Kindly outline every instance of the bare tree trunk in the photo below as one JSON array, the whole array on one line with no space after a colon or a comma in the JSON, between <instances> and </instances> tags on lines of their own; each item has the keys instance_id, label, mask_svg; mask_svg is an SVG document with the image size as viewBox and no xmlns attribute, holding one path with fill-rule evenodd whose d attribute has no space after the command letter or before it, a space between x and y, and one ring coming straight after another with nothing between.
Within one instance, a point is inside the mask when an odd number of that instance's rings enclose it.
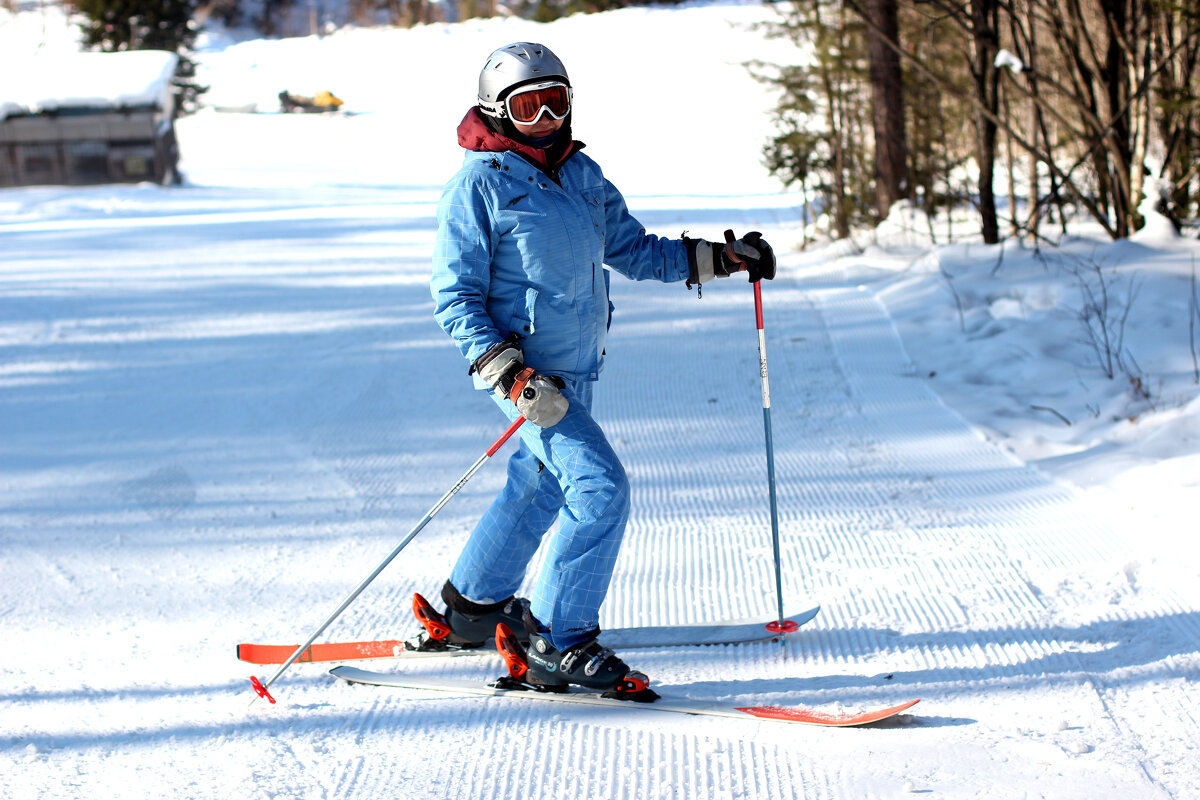
<instances>
[{"instance_id":1,"label":"bare tree trunk","mask_svg":"<svg viewBox=\"0 0 1200 800\"><path fill-rule=\"evenodd\" d=\"M1020 232L1017 209L1016 168L1016 164L1011 127L1016 123L1013 118L1008 95L1003 89L1003 82L1001 82L1000 88L1004 119L1008 121L1009 128L1005 132L1004 140L1005 146L1005 162L1007 180L1009 226L1012 237L1018 236Z\"/></svg>"},{"instance_id":2,"label":"bare tree trunk","mask_svg":"<svg viewBox=\"0 0 1200 800\"><path fill-rule=\"evenodd\" d=\"M846 147L847 141L852 139L853 131L848 130L848 114L846 110L847 95L840 77L835 78L829 70L822 69L820 77L826 101L826 123L832 149L832 184L835 226L838 238L849 238L851 226L851 212L847 184L847 169L850 162ZM839 29L839 36L845 32L844 17L845 9L841 8L843 23Z\"/></svg>"},{"instance_id":3,"label":"bare tree trunk","mask_svg":"<svg viewBox=\"0 0 1200 800\"><path fill-rule=\"evenodd\" d=\"M872 18L866 28L872 101L875 150L876 207L880 218L886 217L891 206L897 201L909 197L910 191L907 170L907 143L900 57L892 43L899 43L898 0L866 0L865 12Z\"/></svg>"},{"instance_id":4,"label":"bare tree trunk","mask_svg":"<svg viewBox=\"0 0 1200 800\"><path fill-rule=\"evenodd\" d=\"M996 121L999 111L998 72L994 65L995 56L998 50L997 29L998 0L971 0L973 60L972 68L977 104L975 119L979 173L979 208L984 243L999 243L999 230L994 191L994 179L997 132L998 127Z\"/></svg>"},{"instance_id":5,"label":"bare tree trunk","mask_svg":"<svg viewBox=\"0 0 1200 800\"><path fill-rule=\"evenodd\" d=\"M1028 170L1027 174L1029 215L1026 220L1025 227L1032 239L1036 241L1041 219L1040 194L1039 161L1036 152L1039 144L1040 130L1043 123L1040 107L1036 99L1037 91L1036 77L1029 77L1031 96L1028 102L1029 125L1028 137L1034 148L1028 155ZM1027 27L1025 35L1026 47L1026 71L1032 76L1036 76L1039 64L1037 24L1032 13L1032 8L1028 3L1025 7L1027 20ZM1048 141L1045 148L1050 152L1051 146Z\"/></svg>"},{"instance_id":6,"label":"bare tree trunk","mask_svg":"<svg viewBox=\"0 0 1200 800\"><path fill-rule=\"evenodd\" d=\"M1129 110L1132 128L1130 171L1130 204L1129 215L1131 228L1136 230L1144 226L1145 220L1139 208L1145 193L1146 159L1148 153L1151 110L1149 92L1143 92L1133 97ZM1139 49L1143 51L1143 55L1131 64L1131 86L1136 87L1142 83L1143 72L1149 70L1151 60L1150 41L1148 36L1139 43Z\"/></svg>"},{"instance_id":7,"label":"bare tree trunk","mask_svg":"<svg viewBox=\"0 0 1200 800\"><path fill-rule=\"evenodd\" d=\"M1128 33L1128 10L1125 0L1100 0L1101 9L1108 23L1108 40L1100 79L1102 83L1101 89L1107 105L1102 121L1108 121L1108 159L1112 184L1112 203L1114 222L1118 238L1126 238L1132 231L1130 224L1130 165L1133 157L1130 142L1130 121L1128 115L1120 112L1125 109L1125 99L1131 95L1127 66L1128 56L1121 38Z\"/></svg>"},{"instance_id":8,"label":"bare tree trunk","mask_svg":"<svg viewBox=\"0 0 1200 800\"><path fill-rule=\"evenodd\" d=\"M830 130L834 132L833 140L834 150L834 167L835 221L838 238L848 238L850 234L850 217L848 199L846 189L846 162L845 151L842 133L837 126L838 112L830 106L829 117Z\"/></svg>"}]
</instances>

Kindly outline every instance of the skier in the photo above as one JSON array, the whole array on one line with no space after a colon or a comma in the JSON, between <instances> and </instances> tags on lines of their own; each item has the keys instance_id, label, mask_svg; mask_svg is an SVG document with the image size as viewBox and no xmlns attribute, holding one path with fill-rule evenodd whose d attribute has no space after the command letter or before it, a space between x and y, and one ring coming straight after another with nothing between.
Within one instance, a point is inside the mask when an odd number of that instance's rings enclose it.
<instances>
[{"instance_id":1,"label":"skier","mask_svg":"<svg viewBox=\"0 0 1200 800\"><path fill-rule=\"evenodd\" d=\"M775 277L774 252L758 233L750 233L727 247L698 239L668 239L649 234L627 209L624 199L571 134L572 87L564 64L544 45L520 41L492 52L479 75L477 101L458 126L458 142L466 151L463 166L446 186L440 201L431 285L436 319L464 355L477 388L488 389L510 422L523 414L519 448L508 463L507 483L472 532L442 591L450 643L475 647L494 635L498 621L528 640L529 681L552 691L566 691L569 683L612 694L646 680L600 642L599 617L629 513L629 483L619 460L591 413L594 383L600 375L611 314L608 267L633 280L686 281L688 287L746 269L751 281ZM557 516L558 520L530 601L515 597L530 560Z\"/></svg>"}]
</instances>

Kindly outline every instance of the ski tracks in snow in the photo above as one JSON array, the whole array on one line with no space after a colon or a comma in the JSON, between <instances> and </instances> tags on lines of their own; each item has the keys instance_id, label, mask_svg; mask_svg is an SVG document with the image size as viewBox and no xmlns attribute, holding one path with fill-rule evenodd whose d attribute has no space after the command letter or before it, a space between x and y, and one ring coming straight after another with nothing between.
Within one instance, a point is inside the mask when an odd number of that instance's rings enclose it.
<instances>
[{"instance_id":1,"label":"ski tracks in snow","mask_svg":"<svg viewBox=\"0 0 1200 800\"><path fill-rule=\"evenodd\" d=\"M943 405L906 356L885 310L872 293L851 287L813 291L781 281L767 288L768 342L783 547L784 594L789 606L818 600L824 613L782 653L778 645L639 652L632 659L668 692L792 704L874 706L922 695L918 713L849 740L756 724L725 727L663 720L645 723L611 711L556 712L478 700L444 700L407 691L371 700L374 731L400 727L415 703L461 715L463 741L487 755L474 761L455 758L445 780L448 796L489 798L523 793L614 797L873 797L926 786L985 797L1009 796L991 777L999 770L1044 786L1048 796L1140 796L1182 796L1197 776L1186 764L1187 743L1164 739L1149 720L1169 718L1168 731L1193 725L1197 698L1184 679L1195 666L1195 616L1167 590L1124 609L1137 590L1125 576L1131 549L1078 495L1000 450ZM597 409L635 484L634 513L603 620L608 626L772 614L775 602L752 309L746 287L712 286L701 301L680 300L675 288L615 283L616 318ZM469 661L412 667L487 679L500 665ZM864 742L886 756L879 764L844 757ZM912 770L895 774L897 760Z\"/></svg>"},{"instance_id":2,"label":"ski tracks in snow","mask_svg":"<svg viewBox=\"0 0 1200 800\"><path fill-rule=\"evenodd\" d=\"M503 429L490 401L471 390L459 357L429 317L426 258L405 237L428 235L428 220L366 220L305 238L251 219L200 237L180 214L167 270L148 245L110 246L106 232L79 233L95 243L43 263L41 233L12 234L12 288L60 271L55 326L82 331L108 307L136 337L47 341L9 326L13 364L62 362L60 380L11 388L5 437L24 458L11 463L0 627L18 648L73 638L70 653L13 665L13 690L1 697L0 786L9 796L146 796L139 774L182 796L492 798L519 796L641 798L894 797L907 791L950 797L1011 798L1013 786L1066 798L1190 797L1200 784L1190 741L1176 734L1197 729L1200 620L1193 593L1141 578L1134 530L990 443L939 400L928 377L916 374L882 305L871 291L830 281L816 287L787 266L764 290L786 610L821 603L823 613L788 644L638 651L629 656L665 693L780 705L875 707L923 697L913 713L868 730L825 730L534 705L344 685L301 663L276 684L281 705L246 713L248 666L232 660L236 640L301 640ZM596 411L631 475L635 507L602 623L609 627L775 614L774 580L752 292L741 278L711 283L700 300L681 288L613 279L616 313ZM330 631L330 639L406 636L410 592L436 593L465 535L504 478L499 464L481 472ZM462 659L397 665L449 677L489 679L501 670L498 658ZM81 373L70 364L111 362L123 368ZM163 297L172 300L171 327L161 327ZM212 318L238 323L215 335ZM81 280L103 273L103 291Z\"/></svg>"},{"instance_id":3,"label":"ski tracks in snow","mask_svg":"<svg viewBox=\"0 0 1200 800\"><path fill-rule=\"evenodd\" d=\"M1179 600L1178 587L1163 587L1139 597L1129 573L1135 550L1079 493L1050 479L991 444L940 402L926 381L915 373L881 304L869 291L847 289L812 294L848 381L862 427L877 427L881 443L871 460L845 473L845 479L870 476L898 523L861 532L877 542L869 552L891 576L879 601L898 631L864 628L862 621L881 618L879 607L865 606L874 591L858 586L846 605L859 608L858 622L847 621L867 645L895 653L896 680L920 677L933 693L961 694L968 686L984 688L983 696L1014 692L1017 697L1064 692L1068 696L1057 736L1044 737L1072 756L1101 753L1120 763L1118 748L1135 743L1141 761L1122 764L1121 777L1138 796L1187 795L1196 775L1181 780L1174 767L1188 756L1189 745L1161 736L1145 717L1169 719L1166 730L1190 729L1195 723L1200 693L1184 679L1196 671L1196 613ZM1035 733L1042 708L1032 714L1018 730ZM1017 700L1018 715L1030 714L1029 704ZM981 727L997 722L984 716Z\"/></svg>"}]
</instances>

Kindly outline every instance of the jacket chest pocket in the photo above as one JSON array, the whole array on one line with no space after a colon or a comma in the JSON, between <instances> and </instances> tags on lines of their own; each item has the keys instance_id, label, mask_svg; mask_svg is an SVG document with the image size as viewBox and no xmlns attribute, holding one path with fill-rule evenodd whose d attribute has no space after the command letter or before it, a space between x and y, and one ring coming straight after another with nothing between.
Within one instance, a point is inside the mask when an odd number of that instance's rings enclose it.
<instances>
[{"instance_id":1,"label":"jacket chest pocket","mask_svg":"<svg viewBox=\"0 0 1200 800\"><path fill-rule=\"evenodd\" d=\"M606 236L606 221L603 192L599 189L583 190L581 196L588 210L588 214L594 233L603 246Z\"/></svg>"}]
</instances>

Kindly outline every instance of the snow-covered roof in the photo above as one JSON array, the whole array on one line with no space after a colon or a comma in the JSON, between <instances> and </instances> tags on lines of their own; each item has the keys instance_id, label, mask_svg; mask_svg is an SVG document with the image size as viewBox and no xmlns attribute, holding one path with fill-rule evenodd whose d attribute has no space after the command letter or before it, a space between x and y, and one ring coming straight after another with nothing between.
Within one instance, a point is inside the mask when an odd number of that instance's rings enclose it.
<instances>
[{"instance_id":1,"label":"snow-covered roof","mask_svg":"<svg viewBox=\"0 0 1200 800\"><path fill-rule=\"evenodd\" d=\"M171 83L178 63L177 54L164 51L143 50L114 53L78 53L66 55L41 55L30 58L0 59L0 74L7 77L0 84L0 119L19 113L35 113L70 108L102 109L141 106L170 107ZM10 81L7 76L21 76Z\"/></svg>"}]
</instances>

